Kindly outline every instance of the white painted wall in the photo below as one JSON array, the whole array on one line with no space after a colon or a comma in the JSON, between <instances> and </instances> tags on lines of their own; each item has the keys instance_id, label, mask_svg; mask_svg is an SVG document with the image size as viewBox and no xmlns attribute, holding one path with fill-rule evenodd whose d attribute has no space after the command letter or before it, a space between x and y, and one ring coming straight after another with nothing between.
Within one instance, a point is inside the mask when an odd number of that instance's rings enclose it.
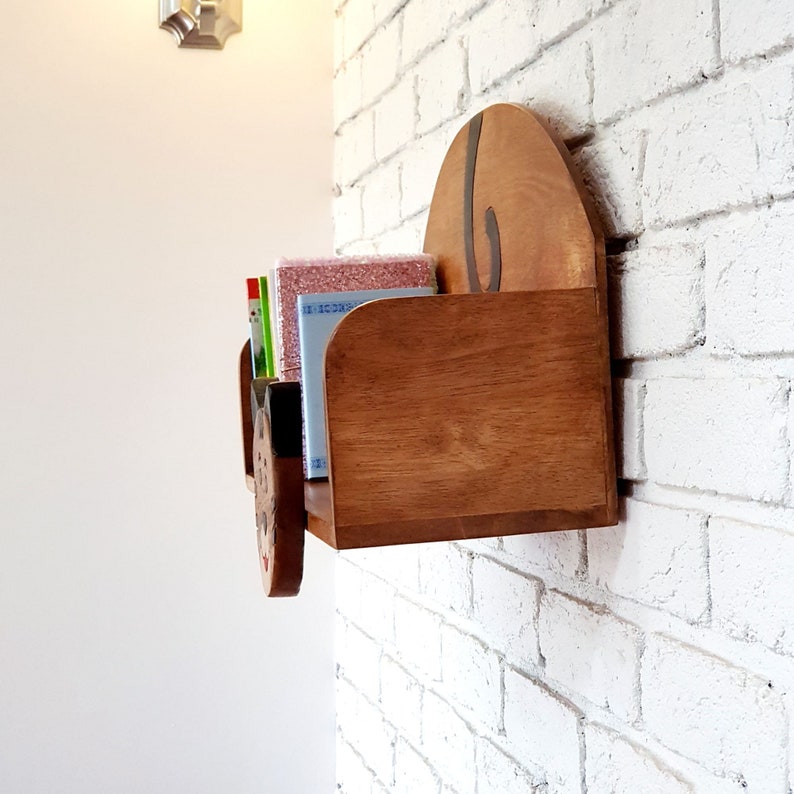
<instances>
[{"instance_id":1,"label":"white painted wall","mask_svg":"<svg viewBox=\"0 0 794 794\"><path fill-rule=\"evenodd\" d=\"M157 2L89 0L68 6L45 2L5 4L0 52L0 444L0 790L8 794L120 792L313 794L333 787L332 554L309 538L306 588L299 600L265 601L258 578L252 498L243 485L235 362L246 331L244 276L259 274L277 254L323 254L331 249L331 7L323 0L249 2L245 6L245 30L221 52L181 51L157 25Z\"/></svg>"}]
</instances>

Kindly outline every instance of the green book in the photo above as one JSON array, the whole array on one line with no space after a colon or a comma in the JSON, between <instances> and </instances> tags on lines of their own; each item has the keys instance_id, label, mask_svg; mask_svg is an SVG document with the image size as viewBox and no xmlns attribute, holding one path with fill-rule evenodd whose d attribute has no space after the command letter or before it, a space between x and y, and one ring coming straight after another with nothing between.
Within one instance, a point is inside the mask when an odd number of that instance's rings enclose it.
<instances>
[{"instance_id":1,"label":"green book","mask_svg":"<svg viewBox=\"0 0 794 794\"><path fill-rule=\"evenodd\" d=\"M275 369L275 361L271 327L271 317L269 300L268 281L268 277L264 276L259 276L259 289L261 312L262 332L265 372L261 376L272 378L276 376Z\"/></svg>"}]
</instances>

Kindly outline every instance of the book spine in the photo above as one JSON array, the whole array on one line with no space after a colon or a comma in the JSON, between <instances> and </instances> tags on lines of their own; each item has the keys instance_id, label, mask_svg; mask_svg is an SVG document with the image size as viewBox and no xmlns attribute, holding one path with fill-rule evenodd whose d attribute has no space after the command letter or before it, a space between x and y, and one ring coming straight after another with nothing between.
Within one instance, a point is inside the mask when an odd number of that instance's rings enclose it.
<instances>
[{"instance_id":1,"label":"book spine","mask_svg":"<svg viewBox=\"0 0 794 794\"><path fill-rule=\"evenodd\" d=\"M254 378L266 377L266 364L264 344L261 302L259 292L259 281L255 278L247 279L250 343Z\"/></svg>"},{"instance_id":2,"label":"book spine","mask_svg":"<svg viewBox=\"0 0 794 794\"><path fill-rule=\"evenodd\" d=\"M259 287L261 314L263 345L266 372L265 377L272 378L276 376L275 358L274 353L270 304L270 297L268 279L267 275L259 277Z\"/></svg>"}]
</instances>

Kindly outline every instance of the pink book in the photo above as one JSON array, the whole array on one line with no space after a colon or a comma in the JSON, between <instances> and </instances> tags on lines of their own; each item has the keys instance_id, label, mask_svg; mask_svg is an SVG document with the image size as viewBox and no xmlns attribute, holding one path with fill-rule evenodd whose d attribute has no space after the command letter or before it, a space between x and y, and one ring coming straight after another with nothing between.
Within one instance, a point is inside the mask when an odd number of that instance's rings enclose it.
<instances>
[{"instance_id":1,"label":"pink book","mask_svg":"<svg viewBox=\"0 0 794 794\"><path fill-rule=\"evenodd\" d=\"M281 380L295 381L300 379L300 355L297 300L298 295L365 290L426 287L436 290L435 261L429 254L409 255L337 257L320 259L278 259L274 272L275 319L278 325L276 358L278 375Z\"/></svg>"}]
</instances>

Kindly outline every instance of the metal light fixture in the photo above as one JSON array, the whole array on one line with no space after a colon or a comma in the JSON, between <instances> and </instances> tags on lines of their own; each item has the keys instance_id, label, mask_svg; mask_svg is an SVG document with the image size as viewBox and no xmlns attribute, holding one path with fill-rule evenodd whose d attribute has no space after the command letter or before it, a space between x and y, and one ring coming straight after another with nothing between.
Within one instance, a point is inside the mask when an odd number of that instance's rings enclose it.
<instances>
[{"instance_id":1,"label":"metal light fixture","mask_svg":"<svg viewBox=\"0 0 794 794\"><path fill-rule=\"evenodd\" d=\"M242 27L242 0L160 0L160 27L171 32L177 40L180 47L193 48L222 49L228 37L232 34L240 31Z\"/></svg>"}]
</instances>

